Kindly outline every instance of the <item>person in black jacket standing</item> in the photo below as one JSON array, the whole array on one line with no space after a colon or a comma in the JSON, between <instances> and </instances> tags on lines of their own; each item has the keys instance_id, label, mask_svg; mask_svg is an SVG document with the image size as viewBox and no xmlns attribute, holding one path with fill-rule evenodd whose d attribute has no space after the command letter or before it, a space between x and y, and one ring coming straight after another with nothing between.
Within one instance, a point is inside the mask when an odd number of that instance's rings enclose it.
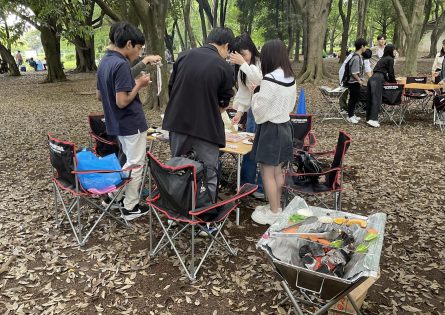
<instances>
[{"instance_id":1,"label":"person in black jacket standing","mask_svg":"<svg viewBox=\"0 0 445 315\"><path fill-rule=\"evenodd\" d=\"M380 127L378 120L378 114L380 106L382 102L383 86L385 82L397 83L394 72L394 62L395 54L394 56L395 49L394 45L388 44L390 45L385 46L383 55L374 68L374 74L368 81L367 87L368 89L367 112L366 114L367 118L367 122L370 126L375 127Z\"/></svg>"},{"instance_id":2,"label":"person in black jacket standing","mask_svg":"<svg viewBox=\"0 0 445 315\"><path fill-rule=\"evenodd\" d=\"M225 147L225 132L221 114L227 107L233 95L234 77L233 69L225 59L229 56L230 49L234 41L233 31L228 28L214 28L207 37L206 44L201 47L182 52L174 64L169 83L169 101L166 109L162 127L170 132L170 147L172 157L183 155L193 150L197 154L197 159L203 162L207 166L208 188L214 201L217 189L217 170L219 154L219 148Z\"/></svg>"}]
</instances>

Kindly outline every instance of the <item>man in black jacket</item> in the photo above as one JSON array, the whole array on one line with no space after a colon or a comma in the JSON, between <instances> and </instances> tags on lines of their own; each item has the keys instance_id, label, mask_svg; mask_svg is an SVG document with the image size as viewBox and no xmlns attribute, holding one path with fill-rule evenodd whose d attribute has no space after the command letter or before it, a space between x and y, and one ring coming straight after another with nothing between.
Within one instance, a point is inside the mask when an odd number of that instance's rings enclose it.
<instances>
[{"instance_id":1,"label":"man in black jacket","mask_svg":"<svg viewBox=\"0 0 445 315\"><path fill-rule=\"evenodd\" d=\"M234 39L233 32L228 28L214 28L208 36L204 46L181 53L174 64L169 84L169 102L166 109L162 128L170 132L170 145L172 157L185 154L192 150L196 153L198 160L204 162L207 167L208 185L212 198L216 199L217 169L219 153L219 148L225 146L225 133L221 113L226 109L233 94L234 76L232 68L225 60L228 56Z\"/></svg>"}]
</instances>

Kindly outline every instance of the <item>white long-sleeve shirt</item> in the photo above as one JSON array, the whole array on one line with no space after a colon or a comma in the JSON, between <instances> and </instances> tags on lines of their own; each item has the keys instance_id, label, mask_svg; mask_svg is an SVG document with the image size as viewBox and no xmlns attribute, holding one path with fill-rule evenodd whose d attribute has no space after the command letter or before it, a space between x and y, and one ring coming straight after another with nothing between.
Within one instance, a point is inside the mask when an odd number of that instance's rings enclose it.
<instances>
[{"instance_id":1,"label":"white long-sleeve shirt","mask_svg":"<svg viewBox=\"0 0 445 315\"><path fill-rule=\"evenodd\" d=\"M259 85L262 79L262 74L260 69L259 64L253 65L255 64L250 65L245 62L240 67L238 74L238 90L234 98L233 107L238 110L236 111L247 112L251 106L251 102L254 89ZM246 74L246 85L242 82L241 77L241 71Z\"/></svg>"},{"instance_id":2,"label":"white long-sleeve shirt","mask_svg":"<svg viewBox=\"0 0 445 315\"><path fill-rule=\"evenodd\" d=\"M434 72L438 69L442 69L442 65L444 58L444 56L440 56L441 52L437 53L432 67L432 72Z\"/></svg>"},{"instance_id":3,"label":"white long-sleeve shirt","mask_svg":"<svg viewBox=\"0 0 445 315\"><path fill-rule=\"evenodd\" d=\"M296 90L296 84L293 77L284 77L283 69L279 68L271 73L266 75L261 82L259 92L254 94L252 101L252 109L255 120L258 125L269 121L273 123L283 123L289 121L289 114L293 109L295 105L297 95Z\"/></svg>"}]
</instances>

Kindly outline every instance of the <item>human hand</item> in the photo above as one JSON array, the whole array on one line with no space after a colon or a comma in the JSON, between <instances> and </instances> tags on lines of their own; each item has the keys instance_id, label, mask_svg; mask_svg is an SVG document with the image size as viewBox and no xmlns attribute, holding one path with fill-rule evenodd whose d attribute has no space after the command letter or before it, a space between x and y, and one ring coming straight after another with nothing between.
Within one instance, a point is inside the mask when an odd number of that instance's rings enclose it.
<instances>
[{"instance_id":1,"label":"human hand","mask_svg":"<svg viewBox=\"0 0 445 315\"><path fill-rule=\"evenodd\" d=\"M150 79L150 74L145 74L143 71L142 74L136 81L135 79L136 86L137 84L140 88L148 86L152 81Z\"/></svg>"},{"instance_id":2,"label":"human hand","mask_svg":"<svg viewBox=\"0 0 445 315\"><path fill-rule=\"evenodd\" d=\"M237 52L233 52L229 54L230 58L230 62L233 64L241 65L246 62L243 57L242 55Z\"/></svg>"},{"instance_id":3,"label":"human hand","mask_svg":"<svg viewBox=\"0 0 445 315\"><path fill-rule=\"evenodd\" d=\"M150 56L145 56L142 61L146 64L150 63L151 65L155 65L161 62L162 58L158 55L148 55Z\"/></svg>"},{"instance_id":4,"label":"human hand","mask_svg":"<svg viewBox=\"0 0 445 315\"><path fill-rule=\"evenodd\" d=\"M243 112L239 111L238 111L234 117L232 119L232 121L231 119L233 125L237 125L239 122L243 114Z\"/></svg>"}]
</instances>

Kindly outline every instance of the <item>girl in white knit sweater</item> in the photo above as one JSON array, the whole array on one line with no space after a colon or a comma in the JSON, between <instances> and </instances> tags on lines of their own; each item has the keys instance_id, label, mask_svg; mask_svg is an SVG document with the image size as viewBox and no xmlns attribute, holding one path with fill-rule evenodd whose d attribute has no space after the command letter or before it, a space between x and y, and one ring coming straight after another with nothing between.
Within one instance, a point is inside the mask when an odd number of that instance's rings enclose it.
<instances>
[{"instance_id":1,"label":"girl in white knit sweater","mask_svg":"<svg viewBox=\"0 0 445 315\"><path fill-rule=\"evenodd\" d=\"M251 106L252 97L254 90L260 83L262 79L262 74L260 68L260 55L252 40L248 34L243 34L235 38L235 52L230 54L230 62L240 67L237 75L238 89L233 102L233 106L238 112L232 120L232 124L238 124L243 114L247 111L247 116L246 131L252 133L256 131L256 123L252 113ZM264 194L261 176L257 176L257 163L248 155L244 155L241 170L241 184L249 183L258 185L258 190L252 195L260 199L264 199Z\"/></svg>"},{"instance_id":2,"label":"girl in white knit sweater","mask_svg":"<svg viewBox=\"0 0 445 315\"><path fill-rule=\"evenodd\" d=\"M289 114L292 110L296 101L296 84L285 44L281 40L275 39L265 43L261 51L261 68L263 76L258 92L254 94L252 101L252 108L256 123L258 123L251 156L259 163L266 195L269 201L269 205L257 207L252 214L252 219L259 224L273 224L282 212L280 201L282 187L284 183L283 165L292 160L293 156L292 141L292 129Z\"/></svg>"}]
</instances>

